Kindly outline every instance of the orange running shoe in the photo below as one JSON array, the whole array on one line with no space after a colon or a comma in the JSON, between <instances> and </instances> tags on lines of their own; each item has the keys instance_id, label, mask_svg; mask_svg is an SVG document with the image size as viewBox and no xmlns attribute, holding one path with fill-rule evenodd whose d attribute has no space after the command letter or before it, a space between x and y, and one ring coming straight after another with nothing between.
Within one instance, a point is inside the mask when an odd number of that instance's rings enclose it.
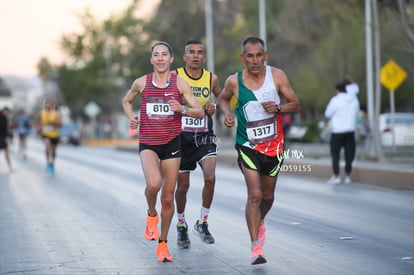
<instances>
[{"instance_id":1,"label":"orange running shoe","mask_svg":"<svg viewBox=\"0 0 414 275\"><path fill-rule=\"evenodd\" d=\"M169 254L168 246L166 242L165 243L164 241L159 243L156 249L156 254L158 257L158 262L171 262L173 261L173 257Z\"/></svg>"},{"instance_id":2,"label":"orange running shoe","mask_svg":"<svg viewBox=\"0 0 414 275\"><path fill-rule=\"evenodd\" d=\"M263 247L265 242L265 235L266 229L264 225L264 222L260 222L258 232L258 239L259 241L261 246Z\"/></svg>"},{"instance_id":3,"label":"orange running shoe","mask_svg":"<svg viewBox=\"0 0 414 275\"><path fill-rule=\"evenodd\" d=\"M255 244L251 252L252 257L251 260L251 265L262 264L267 262L265 258L264 259L264 254L262 248L259 244Z\"/></svg>"},{"instance_id":4,"label":"orange running shoe","mask_svg":"<svg viewBox=\"0 0 414 275\"><path fill-rule=\"evenodd\" d=\"M159 217L157 213L155 217L148 216L147 214L146 221L146 227L144 233L145 238L148 240L158 240L160 233L157 228L157 223L158 225Z\"/></svg>"}]
</instances>

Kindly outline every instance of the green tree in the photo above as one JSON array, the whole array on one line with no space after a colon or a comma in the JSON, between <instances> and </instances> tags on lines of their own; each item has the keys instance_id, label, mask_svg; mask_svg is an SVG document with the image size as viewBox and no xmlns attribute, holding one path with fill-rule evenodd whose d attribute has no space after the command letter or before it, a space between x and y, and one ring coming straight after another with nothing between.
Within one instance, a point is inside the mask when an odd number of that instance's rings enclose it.
<instances>
[{"instance_id":1,"label":"green tree","mask_svg":"<svg viewBox=\"0 0 414 275\"><path fill-rule=\"evenodd\" d=\"M141 74L142 67L144 54L141 50L143 48L141 39L143 26L143 22L134 17L134 2L125 11L117 15L113 15L103 22L98 21L88 9L79 16L83 29L80 33L65 34L62 39L62 48L72 57L71 61L58 67L58 83L66 103L77 116L81 115L84 106L90 101L95 101L100 105L104 113L111 113L120 109L120 104L113 104L119 102L125 89L136 75Z\"/></svg>"},{"instance_id":2,"label":"green tree","mask_svg":"<svg viewBox=\"0 0 414 275\"><path fill-rule=\"evenodd\" d=\"M123 12L111 16L102 22L98 20L87 10L79 16L83 28L81 32L63 35L62 46L71 59L58 67L58 79L61 92L70 107L80 114L84 105L91 100L97 101L106 113L121 110L120 99L135 78L152 70L149 60L149 50L154 41L165 40L173 46L176 58L173 68L182 65L183 44L190 38L197 38L205 41L205 25L204 0L162 0L152 20L143 21L136 18L135 13L146 2L142 1L131 1L131 5ZM366 105L365 92L365 36L364 1L356 0L333 1L329 0L279 0L266 2L267 44L270 55L268 63L284 70L287 74L302 103L301 117L306 120L322 118L325 107L334 90L335 83L350 73L359 84L361 89L359 96L362 106ZM242 68L239 56L241 40L247 36L258 34L258 1L244 0L213 0L214 51L215 70L222 86L227 76ZM392 58L407 71L409 76L399 89L396 97L397 109L413 110L413 89L414 57L413 45L405 33L396 1L379 1L382 57L383 63ZM388 103L385 95L381 107L386 110ZM412 2L407 3L408 12L412 10Z\"/></svg>"}]
</instances>

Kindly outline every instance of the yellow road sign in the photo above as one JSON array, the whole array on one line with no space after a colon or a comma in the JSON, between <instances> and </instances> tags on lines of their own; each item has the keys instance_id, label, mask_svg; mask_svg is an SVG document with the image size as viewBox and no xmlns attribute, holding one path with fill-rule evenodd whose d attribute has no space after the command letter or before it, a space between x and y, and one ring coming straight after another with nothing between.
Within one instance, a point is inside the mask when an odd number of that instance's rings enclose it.
<instances>
[{"instance_id":1,"label":"yellow road sign","mask_svg":"<svg viewBox=\"0 0 414 275\"><path fill-rule=\"evenodd\" d=\"M380 80L382 84L383 85L390 91L395 91L401 84L405 79L407 77L407 73L397 64L392 60L390 60L381 68L380 75Z\"/></svg>"}]
</instances>

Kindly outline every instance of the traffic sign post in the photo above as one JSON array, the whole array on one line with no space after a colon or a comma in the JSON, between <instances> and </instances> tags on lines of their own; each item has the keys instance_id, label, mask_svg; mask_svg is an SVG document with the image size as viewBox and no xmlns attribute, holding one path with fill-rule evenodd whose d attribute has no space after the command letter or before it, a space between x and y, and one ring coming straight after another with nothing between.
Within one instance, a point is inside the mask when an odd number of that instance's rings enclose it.
<instances>
[{"instance_id":1,"label":"traffic sign post","mask_svg":"<svg viewBox=\"0 0 414 275\"><path fill-rule=\"evenodd\" d=\"M89 103L85 105L84 110L84 111L88 116L89 117L91 122L90 127L91 130L90 131L91 138L95 138L96 122L96 117L100 114L101 110L101 109L97 103L93 101L90 101Z\"/></svg>"},{"instance_id":2,"label":"traffic sign post","mask_svg":"<svg viewBox=\"0 0 414 275\"><path fill-rule=\"evenodd\" d=\"M395 103L395 91L407 77L407 73L396 63L391 59L381 68L380 75L380 80L383 86L384 86L389 90L390 94L390 108L391 118L392 140L392 144L393 152L395 149L395 138L394 125Z\"/></svg>"},{"instance_id":3,"label":"traffic sign post","mask_svg":"<svg viewBox=\"0 0 414 275\"><path fill-rule=\"evenodd\" d=\"M100 113L101 109L98 104L93 101L91 101L84 107L84 111L88 116L89 118L93 118L97 116Z\"/></svg>"}]
</instances>

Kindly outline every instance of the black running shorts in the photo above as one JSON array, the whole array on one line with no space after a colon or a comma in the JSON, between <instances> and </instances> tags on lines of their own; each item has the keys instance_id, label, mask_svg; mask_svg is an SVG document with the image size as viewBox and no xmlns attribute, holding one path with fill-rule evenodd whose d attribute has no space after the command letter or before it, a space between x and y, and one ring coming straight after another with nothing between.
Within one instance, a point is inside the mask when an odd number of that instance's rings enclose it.
<instances>
[{"instance_id":1,"label":"black running shorts","mask_svg":"<svg viewBox=\"0 0 414 275\"><path fill-rule=\"evenodd\" d=\"M43 139L48 139L50 140L50 144L55 145L59 144L60 141L59 137L53 138L45 136L42 136Z\"/></svg>"},{"instance_id":2,"label":"black running shorts","mask_svg":"<svg viewBox=\"0 0 414 275\"><path fill-rule=\"evenodd\" d=\"M174 158L180 158L181 156L181 143L180 136L177 136L169 142L165 144L159 145L151 145L140 143L139 146L139 152L143 151L144 150L151 150L155 152L158 156L160 160L162 160Z\"/></svg>"},{"instance_id":3,"label":"black running shorts","mask_svg":"<svg viewBox=\"0 0 414 275\"><path fill-rule=\"evenodd\" d=\"M284 158L282 153L279 155L274 157L270 157L250 148L236 144L235 147L238 153L238 163L240 168L243 172L242 166L248 169L254 170L259 172L259 174L268 176L273 177L277 176L283 163Z\"/></svg>"},{"instance_id":4,"label":"black running shorts","mask_svg":"<svg viewBox=\"0 0 414 275\"><path fill-rule=\"evenodd\" d=\"M180 172L186 172L191 171L196 169L197 162L201 167L200 161L206 158L211 157L217 157L217 145L212 143L210 144L206 144L199 146L192 144L185 144L181 146L182 151L180 167Z\"/></svg>"},{"instance_id":5,"label":"black running shorts","mask_svg":"<svg viewBox=\"0 0 414 275\"><path fill-rule=\"evenodd\" d=\"M7 141L7 137L0 137L0 149L4 149L8 148Z\"/></svg>"}]
</instances>

